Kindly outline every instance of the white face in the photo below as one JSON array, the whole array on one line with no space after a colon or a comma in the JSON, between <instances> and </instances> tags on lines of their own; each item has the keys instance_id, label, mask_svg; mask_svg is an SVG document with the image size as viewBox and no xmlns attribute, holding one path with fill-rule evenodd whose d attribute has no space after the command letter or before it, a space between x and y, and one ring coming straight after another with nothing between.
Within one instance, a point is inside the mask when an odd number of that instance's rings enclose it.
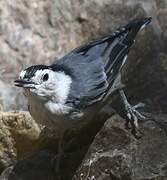
<instances>
[{"instance_id":1,"label":"white face","mask_svg":"<svg viewBox=\"0 0 167 180\"><path fill-rule=\"evenodd\" d=\"M27 92L26 94L31 93L31 94L36 96L39 98L48 101L46 100L51 100L55 102L62 103L64 103L66 100L68 96L70 90L70 86L72 81L71 77L67 75L63 72L59 71L59 72L52 71L51 69L45 69L43 70L37 70L32 78L27 81L24 77L25 73L26 75L26 70L21 72L20 75L20 80L24 80L22 81L26 83L21 87L24 87Z\"/></svg>"}]
</instances>

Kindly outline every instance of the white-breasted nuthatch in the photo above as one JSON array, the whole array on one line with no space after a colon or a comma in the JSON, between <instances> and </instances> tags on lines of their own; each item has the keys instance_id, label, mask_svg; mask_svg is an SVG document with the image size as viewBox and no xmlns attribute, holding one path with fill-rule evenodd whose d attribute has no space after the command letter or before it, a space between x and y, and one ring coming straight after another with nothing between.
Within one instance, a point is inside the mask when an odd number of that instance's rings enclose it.
<instances>
[{"instance_id":1,"label":"white-breasted nuthatch","mask_svg":"<svg viewBox=\"0 0 167 180\"><path fill-rule=\"evenodd\" d=\"M112 34L104 38L90 42L73 50L69 53L59 60L48 66L46 65L35 65L27 68L20 73L20 78L15 81L15 85L24 88L26 97L27 95L29 106L29 110L34 119L41 124L51 127L61 134L72 127L82 124L82 122L89 121L93 118L95 113L105 106L112 98L112 94L117 91L119 92L122 98L127 112L127 116L132 126L137 126L137 119L143 117L138 111L129 104L123 91L120 76L120 72L126 60L129 51L139 30L147 25L151 22L151 18L149 16L148 18L144 18L132 20L126 25L120 28Z\"/></svg>"}]
</instances>

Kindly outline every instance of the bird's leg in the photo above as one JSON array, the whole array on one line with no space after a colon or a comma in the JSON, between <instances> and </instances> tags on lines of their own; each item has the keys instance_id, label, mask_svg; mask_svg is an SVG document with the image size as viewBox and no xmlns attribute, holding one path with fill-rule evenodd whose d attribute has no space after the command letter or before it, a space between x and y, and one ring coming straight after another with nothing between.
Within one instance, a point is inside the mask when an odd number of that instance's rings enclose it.
<instances>
[{"instance_id":1,"label":"bird's leg","mask_svg":"<svg viewBox=\"0 0 167 180\"><path fill-rule=\"evenodd\" d=\"M60 166L61 158L64 152L63 149L63 137L64 135L60 137L58 144L58 153L56 163L56 172L59 173L60 171Z\"/></svg>"},{"instance_id":2,"label":"bird's leg","mask_svg":"<svg viewBox=\"0 0 167 180\"><path fill-rule=\"evenodd\" d=\"M125 126L128 128L129 128L129 123L131 126L132 130L132 134L137 138L139 138L138 134L137 136L138 123L138 119L146 119L146 117L141 114L141 113L137 111L137 108L143 107L145 105L142 103L140 103L134 106L131 106L127 99L125 94L123 90L121 88L119 91L121 98L123 101L125 107L127 119L126 120Z\"/></svg>"},{"instance_id":3,"label":"bird's leg","mask_svg":"<svg viewBox=\"0 0 167 180\"><path fill-rule=\"evenodd\" d=\"M57 177L61 180L61 175L60 171L61 161L64 154L64 150L65 138L65 133L66 135L65 131L60 138L58 144L58 151L56 159L56 165L55 169Z\"/></svg>"}]
</instances>

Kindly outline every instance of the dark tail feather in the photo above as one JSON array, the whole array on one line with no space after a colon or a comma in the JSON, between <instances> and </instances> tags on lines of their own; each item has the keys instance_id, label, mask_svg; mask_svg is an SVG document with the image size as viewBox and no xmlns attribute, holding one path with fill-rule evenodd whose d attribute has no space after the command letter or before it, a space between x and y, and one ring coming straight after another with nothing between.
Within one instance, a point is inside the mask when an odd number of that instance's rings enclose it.
<instances>
[{"instance_id":1,"label":"dark tail feather","mask_svg":"<svg viewBox=\"0 0 167 180\"><path fill-rule=\"evenodd\" d=\"M149 24L151 22L152 18L150 17L145 17L147 18L135 19L133 20L128 23L125 27L125 29L129 31L128 35L127 36L124 40L123 43L128 44L126 45L131 45L131 43L133 43L136 36L139 30L143 28Z\"/></svg>"},{"instance_id":2,"label":"dark tail feather","mask_svg":"<svg viewBox=\"0 0 167 180\"><path fill-rule=\"evenodd\" d=\"M140 18L134 19L128 23L125 27L130 30L133 29L139 29L144 25L145 26L149 24L151 22L152 18L150 17L146 17L144 18Z\"/></svg>"},{"instance_id":3,"label":"dark tail feather","mask_svg":"<svg viewBox=\"0 0 167 180\"><path fill-rule=\"evenodd\" d=\"M105 66L105 71L108 78L108 82L112 85L112 83L116 76L123 66L126 60L130 48L134 42L134 40L139 30L143 28L151 22L151 17L149 17L147 18L135 19L131 21L126 25L122 27L121 27L116 31L115 40L112 41L113 44L109 44L109 48L111 46L110 50L108 54L110 54L109 57L108 61L106 61ZM113 45L116 38L119 38L119 41ZM112 75L111 73L112 71Z\"/></svg>"}]
</instances>

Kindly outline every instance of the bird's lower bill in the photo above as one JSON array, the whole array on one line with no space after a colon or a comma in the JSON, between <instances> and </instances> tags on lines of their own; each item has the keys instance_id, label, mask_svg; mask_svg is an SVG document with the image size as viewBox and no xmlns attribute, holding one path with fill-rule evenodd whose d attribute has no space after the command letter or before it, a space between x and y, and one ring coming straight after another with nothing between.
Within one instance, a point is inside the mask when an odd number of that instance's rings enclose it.
<instances>
[{"instance_id":1,"label":"bird's lower bill","mask_svg":"<svg viewBox=\"0 0 167 180\"><path fill-rule=\"evenodd\" d=\"M20 87L32 89L35 89L35 83L31 81L23 80L18 79L20 80L15 80L14 83L15 86Z\"/></svg>"}]
</instances>

